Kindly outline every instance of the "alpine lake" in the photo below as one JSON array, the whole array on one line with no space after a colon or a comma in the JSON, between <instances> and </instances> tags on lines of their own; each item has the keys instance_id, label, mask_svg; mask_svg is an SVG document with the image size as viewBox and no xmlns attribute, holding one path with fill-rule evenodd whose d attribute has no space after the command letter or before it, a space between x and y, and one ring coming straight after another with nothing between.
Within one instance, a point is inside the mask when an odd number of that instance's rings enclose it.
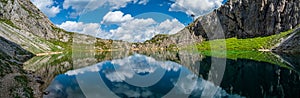
<instances>
[{"instance_id":1,"label":"alpine lake","mask_svg":"<svg viewBox=\"0 0 300 98\"><path fill-rule=\"evenodd\" d=\"M24 64L24 69L34 71L34 74L42 78L44 82L39 89L43 91L43 98L54 98L58 97L63 98L115 98L124 97L171 98L204 98L209 97L217 98L224 97L229 98L252 97L256 98L265 97L300 97L300 55L294 54L277 54L269 52L245 51L213 51L208 53L204 53L195 51L165 51L147 52L129 51L91 52L73 51L72 53L68 53L44 56L38 56L31 59Z\"/></svg>"}]
</instances>

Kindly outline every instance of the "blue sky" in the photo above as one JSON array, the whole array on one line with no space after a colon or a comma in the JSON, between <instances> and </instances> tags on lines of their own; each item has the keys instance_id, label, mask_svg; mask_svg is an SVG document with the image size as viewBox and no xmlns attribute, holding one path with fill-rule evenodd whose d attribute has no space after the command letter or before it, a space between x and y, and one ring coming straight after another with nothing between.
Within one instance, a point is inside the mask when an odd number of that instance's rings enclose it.
<instances>
[{"instance_id":1,"label":"blue sky","mask_svg":"<svg viewBox=\"0 0 300 98\"><path fill-rule=\"evenodd\" d=\"M108 39L112 39L123 40L133 42L142 42L146 40L150 39L157 34L173 34L177 32L193 21L192 20L191 14L198 16L196 17L206 14L219 7L227 0L221 0L31 0L40 10L46 14L53 23L59 27L69 31L92 35L101 38Z\"/></svg>"}]
</instances>

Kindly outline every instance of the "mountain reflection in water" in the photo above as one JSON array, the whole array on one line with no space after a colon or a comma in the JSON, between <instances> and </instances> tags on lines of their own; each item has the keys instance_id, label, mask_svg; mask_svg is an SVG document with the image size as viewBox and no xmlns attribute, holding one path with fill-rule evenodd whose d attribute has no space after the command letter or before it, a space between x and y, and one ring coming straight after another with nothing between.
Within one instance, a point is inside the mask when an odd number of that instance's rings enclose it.
<instances>
[{"instance_id":1,"label":"mountain reflection in water","mask_svg":"<svg viewBox=\"0 0 300 98\"><path fill-rule=\"evenodd\" d=\"M220 56L215 57L207 56L197 53L180 51L178 52L166 52L144 53L124 53L130 56L115 55L123 53L106 53L102 54L92 53L76 55L76 54L60 56L44 57L33 58L27 65L25 63L25 69L34 70L36 74L41 76L45 80L45 84L41 86L41 90L45 91L47 95L42 96L47 98L54 97L111 97L169 97L174 98L197 97L278 97L299 97L300 88L299 65L299 55L278 55L278 57L271 57L267 55L259 53L253 57L253 52L251 55L241 56L235 58L230 55L225 58ZM223 62L218 64L213 64L217 61Z\"/></svg>"},{"instance_id":2,"label":"mountain reflection in water","mask_svg":"<svg viewBox=\"0 0 300 98\"><path fill-rule=\"evenodd\" d=\"M172 98L177 97L191 97L212 96L216 97L233 96L226 93L227 92L214 84L196 76L193 72L181 65L170 61L158 61L153 58L138 54L133 55L123 59L119 59L110 61L105 61L92 66L90 66L83 68L69 71L64 74L58 75L55 79L46 90L50 94L43 97L90 97L94 98L99 97L111 98L118 97L168 97ZM234 97L238 97L237 95Z\"/></svg>"}]
</instances>

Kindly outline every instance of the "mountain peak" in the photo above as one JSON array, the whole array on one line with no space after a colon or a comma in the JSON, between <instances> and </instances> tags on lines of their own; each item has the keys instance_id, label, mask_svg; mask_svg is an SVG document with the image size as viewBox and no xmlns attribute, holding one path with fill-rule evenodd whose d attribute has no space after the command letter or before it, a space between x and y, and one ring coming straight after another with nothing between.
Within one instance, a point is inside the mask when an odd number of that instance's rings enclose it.
<instances>
[{"instance_id":1,"label":"mountain peak","mask_svg":"<svg viewBox=\"0 0 300 98\"><path fill-rule=\"evenodd\" d=\"M37 36L48 39L58 39L58 35L53 32L53 27L56 27L50 21L47 16L46 16L28 0L2 0L0 4L0 13L1 11L0 18L2 19L11 21L14 25L25 30L34 34Z\"/></svg>"}]
</instances>

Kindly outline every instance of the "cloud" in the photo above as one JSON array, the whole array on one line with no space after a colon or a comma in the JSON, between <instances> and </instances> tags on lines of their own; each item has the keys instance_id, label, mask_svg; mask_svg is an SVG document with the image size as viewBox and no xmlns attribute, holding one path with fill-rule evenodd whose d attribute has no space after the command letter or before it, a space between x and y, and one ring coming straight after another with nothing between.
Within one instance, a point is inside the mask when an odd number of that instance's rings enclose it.
<instances>
[{"instance_id":1,"label":"cloud","mask_svg":"<svg viewBox=\"0 0 300 98\"><path fill-rule=\"evenodd\" d=\"M132 42L142 42L150 39L156 35L159 34L174 34L176 33L183 28L184 28L184 25L180 23L177 19L168 20L170 19L168 19L161 23L158 23L151 18L146 18L148 19L133 19L133 20L122 23L119 28L112 30L109 31L112 33L112 38L110 39L115 39L127 41Z\"/></svg>"},{"instance_id":2,"label":"cloud","mask_svg":"<svg viewBox=\"0 0 300 98\"><path fill-rule=\"evenodd\" d=\"M113 12L108 12L103 18L102 22L100 23L104 24L119 23L120 23L131 20L134 18L129 14L124 15L124 13L120 11L115 11Z\"/></svg>"},{"instance_id":3,"label":"cloud","mask_svg":"<svg viewBox=\"0 0 300 98\"><path fill-rule=\"evenodd\" d=\"M148 0L140 0L138 4L142 4L145 5L150 1Z\"/></svg>"},{"instance_id":4,"label":"cloud","mask_svg":"<svg viewBox=\"0 0 300 98\"><path fill-rule=\"evenodd\" d=\"M101 25L97 23L87 23L72 21L67 21L65 22L61 23L63 24L57 25L57 26L61 28L71 32L75 32L83 34L86 34L94 36L100 36L96 34L106 34L105 32L101 30Z\"/></svg>"},{"instance_id":5,"label":"cloud","mask_svg":"<svg viewBox=\"0 0 300 98\"><path fill-rule=\"evenodd\" d=\"M174 34L176 33L185 27L185 26L176 19L172 19L172 20L167 19L167 20L159 24L158 28L159 32L159 33L164 34Z\"/></svg>"},{"instance_id":6,"label":"cloud","mask_svg":"<svg viewBox=\"0 0 300 98\"><path fill-rule=\"evenodd\" d=\"M83 74L87 72L97 72L101 70L103 64L107 63L105 61L100 63L99 63L95 65L82 68L74 70L71 70L65 73L65 74L70 76L75 75Z\"/></svg>"},{"instance_id":7,"label":"cloud","mask_svg":"<svg viewBox=\"0 0 300 98\"><path fill-rule=\"evenodd\" d=\"M153 93L150 89L149 91L149 88L145 88L133 87L128 84L124 83L115 83L111 90L116 94L121 94L119 95L123 94L127 96L125 97L135 98L139 97L146 98L146 97L148 98L152 96L153 98Z\"/></svg>"},{"instance_id":8,"label":"cloud","mask_svg":"<svg viewBox=\"0 0 300 98\"><path fill-rule=\"evenodd\" d=\"M68 31L72 32L76 32L90 35L105 39L124 40L124 41L135 42L142 42L150 39L156 35L159 34L174 34L176 33L183 28L184 28L184 25L180 23L177 19L167 20L161 23L158 23L151 18L147 18L149 19L133 19L132 21L128 21L120 24L121 25L117 29L113 29L108 32L105 31L101 29L101 25L98 23L87 23L71 21L67 21L57 26Z\"/></svg>"},{"instance_id":9,"label":"cloud","mask_svg":"<svg viewBox=\"0 0 300 98\"><path fill-rule=\"evenodd\" d=\"M87 12L95 10L99 8L100 7L107 7L111 10L115 10L120 8L127 7L125 6L129 3L133 3L136 4L136 3L140 4L144 4L144 5L148 3L148 0L65 0L63 4L63 8L65 9L69 9L70 8L76 11L72 13L69 13L74 16L77 16Z\"/></svg>"},{"instance_id":10,"label":"cloud","mask_svg":"<svg viewBox=\"0 0 300 98\"><path fill-rule=\"evenodd\" d=\"M54 17L62 10L58 7L60 6L54 6L54 3L56 3L52 0L31 0L32 3L44 13L49 17Z\"/></svg>"},{"instance_id":11,"label":"cloud","mask_svg":"<svg viewBox=\"0 0 300 98\"><path fill-rule=\"evenodd\" d=\"M91 35L101 38L105 39L122 40L132 42L143 42L150 39L156 35L159 34L174 34L176 33L185 27L185 26L176 19L168 19L160 23L151 18L144 19L140 19L134 18L129 14L125 14L120 11L113 11L115 12L110 12L105 15L101 23L88 23L79 22L71 21L67 21L57 26L64 29L68 31ZM106 31L101 29L101 24L116 24L120 27Z\"/></svg>"},{"instance_id":12,"label":"cloud","mask_svg":"<svg viewBox=\"0 0 300 98\"><path fill-rule=\"evenodd\" d=\"M75 10L75 11L70 13L70 16L73 17L77 17L77 16L87 12L95 10L100 7L104 5L106 1L104 0L65 0L63 3L63 9L70 9L68 8Z\"/></svg>"},{"instance_id":13,"label":"cloud","mask_svg":"<svg viewBox=\"0 0 300 98\"><path fill-rule=\"evenodd\" d=\"M155 72L158 68L162 69L166 71L173 71L177 72L181 67L182 69L181 65L178 64L170 61L162 62L164 61L158 61L153 58L138 54L134 54L134 55L121 59L116 59L111 61L107 61L101 62L95 65L90 66L74 70L69 71L64 74L71 76L72 75L76 75L83 74L89 72L98 72L102 70L103 70L103 66L106 64L115 66L113 70L107 69L106 68L103 72L108 79L112 82L121 82L127 79L133 78L136 73L148 73L150 74Z\"/></svg>"},{"instance_id":14,"label":"cloud","mask_svg":"<svg viewBox=\"0 0 300 98\"><path fill-rule=\"evenodd\" d=\"M133 78L137 73L147 73L152 74L159 71L156 70L161 69L162 69L166 71L178 71L181 67L182 66L178 64L173 62L166 62L158 61L153 58L138 54L134 54L133 56L130 56L123 59L115 60L111 61L111 62L115 67L114 66L115 70L114 71L106 72L105 74L108 79L112 82L121 82L127 79ZM151 79L150 77L149 79Z\"/></svg>"},{"instance_id":15,"label":"cloud","mask_svg":"<svg viewBox=\"0 0 300 98\"><path fill-rule=\"evenodd\" d=\"M127 21L127 22L121 24L117 29L111 30L110 31L112 34L112 39L118 39L133 42L140 42L145 40L145 38L149 38L149 39L154 36L154 35L159 32L156 32L155 27L157 24L158 23L151 18L147 18L149 19L135 19L131 21Z\"/></svg>"},{"instance_id":16,"label":"cloud","mask_svg":"<svg viewBox=\"0 0 300 98\"><path fill-rule=\"evenodd\" d=\"M175 0L173 4L171 4L171 8L170 6L169 11L180 11L184 12L189 15L194 14L196 16L200 16L212 11L212 10L217 8L221 6L223 1L224 0Z\"/></svg>"}]
</instances>

